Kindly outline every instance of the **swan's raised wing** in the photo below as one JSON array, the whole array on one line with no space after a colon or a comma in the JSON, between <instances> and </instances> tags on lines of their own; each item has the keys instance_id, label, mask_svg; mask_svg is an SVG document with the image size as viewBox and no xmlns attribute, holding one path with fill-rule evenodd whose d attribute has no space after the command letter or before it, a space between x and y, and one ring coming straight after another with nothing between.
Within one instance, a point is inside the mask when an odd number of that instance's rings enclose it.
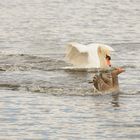
<instances>
[{"instance_id":1,"label":"swan's raised wing","mask_svg":"<svg viewBox=\"0 0 140 140\"><path fill-rule=\"evenodd\" d=\"M87 47L84 45L74 42L73 43L69 43L66 50L66 60L72 64L79 67L86 67L86 66L88 63L88 56Z\"/></svg>"},{"instance_id":2,"label":"swan's raised wing","mask_svg":"<svg viewBox=\"0 0 140 140\"><path fill-rule=\"evenodd\" d=\"M109 51L110 52L115 51L113 48L107 45L103 44L89 44L86 46L94 47L94 49L96 45L97 48L101 48L105 50L105 51Z\"/></svg>"},{"instance_id":3,"label":"swan's raised wing","mask_svg":"<svg viewBox=\"0 0 140 140\"><path fill-rule=\"evenodd\" d=\"M66 54L66 58L68 62L78 67L87 68L104 68L108 66L106 63L106 55L110 55L110 51L115 51L110 46L102 44L92 44L86 45L86 46L75 42L73 43L69 43L67 47Z\"/></svg>"}]
</instances>

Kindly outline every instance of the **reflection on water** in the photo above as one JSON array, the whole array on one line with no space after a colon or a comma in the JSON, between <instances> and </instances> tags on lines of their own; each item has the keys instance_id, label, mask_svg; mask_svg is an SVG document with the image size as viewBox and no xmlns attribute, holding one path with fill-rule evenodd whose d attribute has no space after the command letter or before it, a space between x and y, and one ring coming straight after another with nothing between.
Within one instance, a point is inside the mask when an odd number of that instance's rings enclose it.
<instances>
[{"instance_id":1,"label":"reflection on water","mask_svg":"<svg viewBox=\"0 0 140 140\"><path fill-rule=\"evenodd\" d=\"M0 121L1 125L0 129L0 133L1 139L8 139L10 136L10 139L34 139L32 138L39 139L99 139L121 139L126 138L130 139L135 138L139 138L139 125L140 120L137 112L139 108L138 104L139 100L135 94L130 97L133 98L133 102L130 102L131 98L125 98L128 94L122 94L99 96L56 96L44 94L40 94L36 93L34 94L25 92L7 91L1 91L0 98L0 115L1 113ZM132 107L136 108L132 110Z\"/></svg>"},{"instance_id":2,"label":"reflection on water","mask_svg":"<svg viewBox=\"0 0 140 140\"><path fill-rule=\"evenodd\" d=\"M112 106L115 107L119 107L119 94L114 94L116 95L112 95Z\"/></svg>"}]
</instances>

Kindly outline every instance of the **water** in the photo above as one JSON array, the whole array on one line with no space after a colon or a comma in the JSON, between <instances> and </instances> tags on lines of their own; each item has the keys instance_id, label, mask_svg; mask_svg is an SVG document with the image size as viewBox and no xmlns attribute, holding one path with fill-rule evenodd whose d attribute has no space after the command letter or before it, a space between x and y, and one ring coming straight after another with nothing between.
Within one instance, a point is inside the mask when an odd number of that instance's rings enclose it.
<instances>
[{"instance_id":1,"label":"water","mask_svg":"<svg viewBox=\"0 0 140 140\"><path fill-rule=\"evenodd\" d=\"M140 2L137 0L112 1L94 0L79 1L57 0L34 0L30 1L24 0L6 0L0 2L0 78L0 140L31 139L39 139L43 140L58 139L67 139L71 140L84 139L99 139L104 140L108 139L123 140L140 139L140 115L139 111L140 99L140 78L139 74L140 68L140 59L139 55L140 51L140 34L139 30L140 26L140 12L139 8ZM112 57L112 64L125 67L126 72L119 76L120 88L120 93L101 95L94 95L92 84L87 83L92 79L93 72L65 70L64 67L70 66L64 60L65 49L66 43L74 41L84 44L95 43L104 43L113 47L117 51Z\"/></svg>"}]
</instances>

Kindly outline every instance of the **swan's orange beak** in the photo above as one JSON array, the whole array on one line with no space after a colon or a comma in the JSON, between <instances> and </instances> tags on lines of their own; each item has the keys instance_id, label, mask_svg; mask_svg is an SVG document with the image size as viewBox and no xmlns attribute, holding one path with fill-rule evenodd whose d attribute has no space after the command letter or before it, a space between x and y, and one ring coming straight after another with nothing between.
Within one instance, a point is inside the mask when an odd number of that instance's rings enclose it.
<instances>
[{"instance_id":1,"label":"swan's orange beak","mask_svg":"<svg viewBox=\"0 0 140 140\"><path fill-rule=\"evenodd\" d=\"M107 65L111 67L111 63L110 60L107 59L106 61Z\"/></svg>"}]
</instances>

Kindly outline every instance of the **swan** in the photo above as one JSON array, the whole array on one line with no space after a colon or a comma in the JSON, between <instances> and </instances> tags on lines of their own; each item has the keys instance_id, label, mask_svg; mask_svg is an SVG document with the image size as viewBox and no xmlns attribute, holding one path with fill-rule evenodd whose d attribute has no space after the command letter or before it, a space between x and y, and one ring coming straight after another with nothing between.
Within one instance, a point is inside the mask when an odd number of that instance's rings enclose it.
<instances>
[{"instance_id":1,"label":"swan","mask_svg":"<svg viewBox=\"0 0 140 140\"><path fill-rule=\"evenodd\" d=\"M106 62L106 57L107 55L110 56L110 52L115 50L113 48L107 45L103 44L91 44L85 45L75 42L71 42L70 44L69 42L66 48L66 53L65 57L66 61L72 64L73 64L73 66L80 68L107 68L108 66Z\"/></svg>"}]
</instances>

